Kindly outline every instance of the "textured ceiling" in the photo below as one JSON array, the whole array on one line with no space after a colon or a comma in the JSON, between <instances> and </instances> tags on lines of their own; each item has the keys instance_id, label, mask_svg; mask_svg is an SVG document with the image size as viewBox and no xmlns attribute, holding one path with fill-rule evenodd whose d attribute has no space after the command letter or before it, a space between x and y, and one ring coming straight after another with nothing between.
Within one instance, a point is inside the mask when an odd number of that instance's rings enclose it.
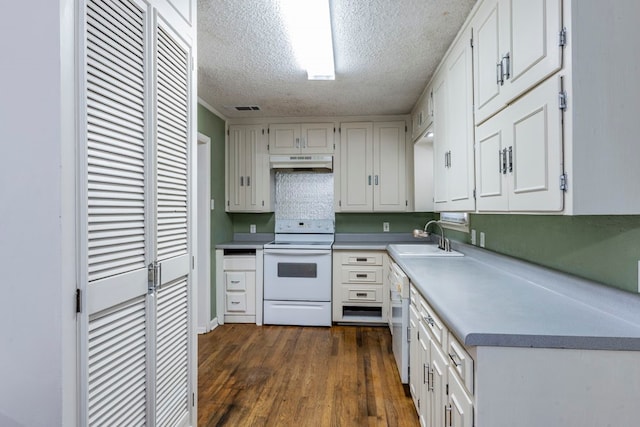
<instances>
[{"instance_id":1,"label":"textured ceiling","mask_svg":"<svg viewBox=\"0 0 640 427\"><path fill-rule=\"evenodd\" d=\"M409 113L476 0L330 0L336 73L336 81L308 81L305 71L298 65L281 19L277 0L198 0L198 96L228 118L245 117L376 115ZM257 105L262 111L241 112L229 107Z\"/></svg>"}]
</instances>

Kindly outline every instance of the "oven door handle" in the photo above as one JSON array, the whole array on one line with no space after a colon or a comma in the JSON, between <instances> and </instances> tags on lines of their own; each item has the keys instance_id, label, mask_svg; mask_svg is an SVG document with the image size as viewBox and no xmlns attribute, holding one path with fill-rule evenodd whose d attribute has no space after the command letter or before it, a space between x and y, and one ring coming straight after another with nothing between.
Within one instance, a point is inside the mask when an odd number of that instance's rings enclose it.
<instances>
[{"instance_id":1,"label":"oven door handle","mask_svg":"<svg viewBox=\"0 0 640 427\"><path fill-rule=\"evenodd\" d=\"M330 255L332 250L313 250L279 249L264 249L265 254L283 255L296 256L303 256L324 255Z\"/></svg>"}]
</instances>

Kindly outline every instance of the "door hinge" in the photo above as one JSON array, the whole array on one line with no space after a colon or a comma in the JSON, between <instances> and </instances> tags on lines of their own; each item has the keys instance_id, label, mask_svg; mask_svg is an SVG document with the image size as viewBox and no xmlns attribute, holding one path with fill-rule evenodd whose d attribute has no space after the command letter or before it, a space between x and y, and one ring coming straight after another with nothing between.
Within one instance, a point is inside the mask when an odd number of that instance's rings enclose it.
<instances>
[{"instance_id":1,"label":"door hinge","mask_svg":"<svg viewBox=\"0 0 640 427\"><path fill-rule=\"evenodd\" d=\"M446 395L449 395L449 384L446 384Z\"/></svg>"},{"instance_id":2,"label":"door hinge","mask_svg":"<svg viewBox=\"0 0 640 427\"><path fill-rule=\"evenodd\" d=\"M473 42L473 37L471 37L470 40L470 47L472 48L474 47Z\"/></svg>"},{"instance_id":3,"label":"door hinge","mask_svg":"<svg viewBox=\"0 0 640 427\"><path fill-rule=\"evenodd\" d=\"M340 199L338 205L341 206L341 201Z\"/></svg>"},{"instance_id":4,"label":"door hinge","mask_svg":"<svg viewBox=\"0 0 640 427\"><path fill-rule=\"evenodd\" d=\"M566 46L567 42L567 31L566 27L564 27L560 30L559 35L559 46L563 47Z\"/></svg>"},{"instance_id":5,"label":"door hinge","mask_svg":"<svg viewBox=\"0 0 640 427\"><path fill-rule=\"evenodd\" d=\"M81 313L82 306L81 291L80 289L76 289L75 298L76 309L76 313Z\"/></svg>"},{"instance_id":6,"label":"door hinge","mask_svg":"<svg viewBox=\"0 0 640 427\"><path fill-rule=\"evenodd\" d=\"M226 132L228 136L230 135L230 131L231 130L227 129L227 132Z\"/></svg>"},{"instance_id":7,"label":"door hinge","mask_svg":"<svg viewBox=\"0 0 640 427\"><path fill-rule=\"evenodd\" d=\"M411 342L411 328L409 327L407 327L407 342Z\"/></svg>"},{"instance_id":8,"label":"door hinge","mask_svg":"<svg viewBox=\"0 0 640 427\"><path fill-rule=\"evenodd\" d=\"M195 256L192 256L192 270L196 269L195 268Z\"/></svg>"},{"instance_id":9,"label":"door hinge","mask_svg":"<svg viewBox=\"0 0 640 427\"><path fill-rule=\"evenodd\" d=\"M336 128L334 126L333 130L334 134L336 132Z\"/></svg>"},{"instance_id":10,"label":"door hinge","mask_svg":"<svg viewBox=\"0 0 640 427\"><path fill-rule=\"evenodd\" d=\"M476 199L476 190L474 187L473 192L473 198Z\"/></svg>"},{"instance_id":11,"label":"door hinge","mask_svg":"<svg viewBox=\"0 0 640 427\"><path fill-rule=\"evenodd\" d=\"M192 393L192 406L195 406L195 393Z\"/></svg>"},{"instance_id":12,"label":"door hinge","mask_svg":"<svg viewBox=\"0 0 640 427\"><path fill-rule=\"evenodd\" d=\"M568 177L566 173L564 173L560 175L560 190L565 192L568 191Z\"/></svg>"},{"instance_id":13,"label":"door hinge","mask_svg":"<svg viewBox=\"0 0 640 427\"><path fill-rule=\"evenodd\" d=\"M408 131L408 127L409 126L405 125L405 133L409 132Z\"/></svg>"},{"instance_id":14,"label":"door hinge","mask_svg":"<svg viewBox=\"0 0 640 427\"><path fill-rule=\"evenodd\" d=\"M567 107L567 95L566 91L563 90L559 92L559 98L558 96L559 104L559 109L563 111L566 111Z\"/></svg>"},{"instance_id":15,"label":"door hinge","mask_svg":"<svg viewBox=\"0 0 640 427\"><path fill-rule=\"evenodd\" d=\"M338 130L339 133L341 133L341 127L339 127Z\"/></svg>"},{"instance_id":16,"label":"door hinge","mask_svg":"<svg viewBox=\"0 0 640 427\"><path fill-rule=\"evenodd\" d=\"M267 128L267 134L270 134L270 128Z\"/></svg>"}]
</instances>

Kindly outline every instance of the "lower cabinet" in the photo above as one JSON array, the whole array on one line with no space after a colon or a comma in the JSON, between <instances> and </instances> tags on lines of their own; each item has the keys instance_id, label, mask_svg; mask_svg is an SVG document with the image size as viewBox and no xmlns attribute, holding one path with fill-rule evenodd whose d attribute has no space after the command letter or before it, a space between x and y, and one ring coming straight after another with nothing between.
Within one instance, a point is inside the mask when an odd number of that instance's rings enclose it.
<instances>
[{"instance_id":1,"label":"lower cabinet","mask_svg":"<svg viewBox=\"0 0 640 427\"><path fill-rule=\"evenodd\" d=\"M410 291L410 362L409 383L410 391L418 412L421 427L473 427L473 360L452 334L446 328L442 322L424 299L412 285Z\"/></svg>"},{"instance_id":2,"label":"lower cabinet","mask_svg":"<svg viewBox=\"0 0 640 427\"><path fill-rule=\"evenodd\" d=\"M378 323L387 322L386 315L389 303L388 290L388 285L383 277L388 263L388 256L385 251L353 251L333 250L333 293L332 297L333 305L332 322Z\"/></svg>"},{"instance_id":3,"label":"lower cabinet","mask_svg":"<svg viewBox=\"0 0 640 427\"><path fill-rule=\"evenodd\" d=\"M219 303L218 308L218 317L223 319L221 323L262 323L262 310L257 301L262 299L262 256L257 257L255 253L236 253L232 251L228 253L218 249L217 254L217 265L222 267L217 276L217 282L222 290L218 292Z\"/></svg>"}]
</instances>

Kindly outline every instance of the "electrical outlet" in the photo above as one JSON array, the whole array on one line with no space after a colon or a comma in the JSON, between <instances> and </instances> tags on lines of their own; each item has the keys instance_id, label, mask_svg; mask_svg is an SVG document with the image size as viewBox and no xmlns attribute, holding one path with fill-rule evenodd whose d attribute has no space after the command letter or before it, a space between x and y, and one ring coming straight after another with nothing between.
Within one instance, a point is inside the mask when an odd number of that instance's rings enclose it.
<instances>
[{"instance_id":1,"label":"electrical outlet","mask_svg":"<svg viewBox=\"0 0 640 427\"><path fill-rule=\"evenodd\" d=\"M484 232L480 232L480 247L484 248L485 246L485 234Z\"/></svg>"},{"instance_id":2,"label":"electrical outlet","mask_svg":"<svg viewBox=\"0 0 640 427\"><path fill-rule=\"evenodd\" d=\"M389 232L390 228L389 226L389 222L383 222L383 232Z\"/></svg>"},{"instance_id":3,"label":"electrical outlet","mask_svg":"<svg viewBox=\"0 0 640 427\"><path fill-rule=\"evenodd\" d=\"M216 200L212 199L210 201L210 209L212 212L215 208L215 201Z\"/></svg>"},{"instance_id":4,"label":"electrical outlet","mask_svg":"<svg viewBox=\"0 0 640 427\"><path fill-rule=\"evenodd\" d=\"M473 229L471 231L471 244L473 245L477 245L476 235L476 231L477 230Z\"/></svg>"},{"instance_id":5,"label":"electrical outlet","mask_svg":"<svg viewBox=\"0 0 640 427\"><path fill-rule=\"evenodd\" d=\"M254 224L250 224L250 233L256 233L256 225Z\"/></svg>"}]
</instances>

